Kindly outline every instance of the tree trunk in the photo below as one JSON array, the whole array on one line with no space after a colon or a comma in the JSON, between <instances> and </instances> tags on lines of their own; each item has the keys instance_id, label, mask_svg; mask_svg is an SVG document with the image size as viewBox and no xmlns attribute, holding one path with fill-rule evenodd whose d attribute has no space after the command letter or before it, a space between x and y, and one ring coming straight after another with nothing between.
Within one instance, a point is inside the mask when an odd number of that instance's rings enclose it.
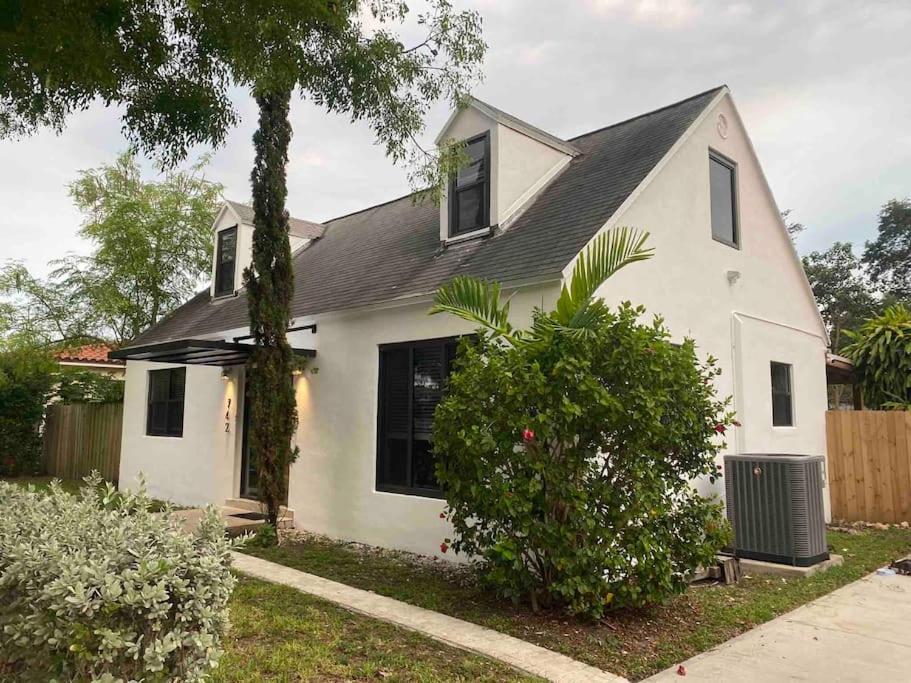
<instances>
[{"instance_id":1,"label":"tree trunk","mask_svg":"<svg viewBox=\"0 0 911 683\"><path fill-rule=\"evenodd\" d=\"M266 507L269 523L277 525L280 506L287 497L289 467L298 453L290 444L298 423L292 375L294 358L286 336L291 313L290 308L293 291L293 277L289 239L288 214L284 206L287 194L286 169L291 131L289 116L290 91L254 93L259 110L259 127L254 135L255 163L251 177L255 218L252 252L252 267L245 268L244 275L250 318L250 329L256 347L248 364L251 455L259 466L259 499Z\"/></svg>"}]
</instances>

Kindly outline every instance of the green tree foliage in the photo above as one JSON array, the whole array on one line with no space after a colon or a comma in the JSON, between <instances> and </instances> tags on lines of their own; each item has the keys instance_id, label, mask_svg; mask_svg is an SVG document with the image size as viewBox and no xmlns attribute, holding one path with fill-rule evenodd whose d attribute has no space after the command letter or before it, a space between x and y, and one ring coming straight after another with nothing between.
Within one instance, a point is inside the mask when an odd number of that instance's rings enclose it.
<instances>
[{"instance_id":1,"label":"green tree foliage","mask_svg":"<svg viewBox=\"0 0 911 683\"><path fill-rule=\"evenodd\" d=\"M898 409L911 410L911 311L903 305L896 305L886 309L880 316L868 320L855 332L845 331L851 342L844 351L854 363L862 389L866 407L872 409Z\"/></svg>"},{"instance_id":2,"label":"green tree foliage","mask_svg":"<svg viewBox=\"0 0 911 683\"><path fill-rule=\"evenodd\" d=\"M176 0L6 0L0 13L0 138L28 135L45 126L61 131L72 113L88 108L95 100L121 108L124 134L136 146L172 162L182 159L193 144L205 143L220 144L237 119L225 90L230 85L222 66L208 58L204 47L188 33L192 2Z\"/></svg>"},{"instance_id":3,"label":"green tree foliage","mask_svg":"<svg viewBox=\"0 0 911 683\"><path fill-rule=\"evenodd\" d=\"M17 3L0 26L5 38L0 56L0 136L27 133L44 124L61 128L67 116L97 98L124 107L124 132L140 148L157 151L166 162L184 157L189 145L200 142L220 143L235 117L228 91L233 84L249 88L258 103L260 122L266 127L257 132L257 161L253 176L255 227L266 234L253 242L254 268L244 280L250 288L251 325L256 341L274 357L268 364L251 366L252 409L257 415L289 410L275 419L283 426L270 435L267 422L253 422L252 432L266 488L285 479L278 469L287 463L286 426L295 422L294 406L286 401L290 369L284 336L290 312L284 303L293 286L288 268L283 282L265 271L285 256L279 237L287 237L284 179L290 127L277 121L294 91L328 110L368 124L393 161L411 161L413 182L440 182L440 159L423 151L415 141L423 129L424 116L433 102L442 98L461 105L486 49L477 12L455 12L448 0L430 0L424 13L412 16L414 27L406 26L410 11L404 0L262 0L143 0L126 4L118 0L73 0L63 5L41 0L33 3ZM421 36L407 46L402 35L415 27ZM266 502L280 499L284 492L265 493ZM269 503L269 518L275 523L278 509ZM449 160L453 146L446 144L444 158Z\"/></svg>"},{"instance_id":4,"label":"green tree foliage","mask_svg":"<svg viewBox=\"0 0 911 683\"><path fill-rule=\"evenodd\" d=\"M170 171L157 180L143 180L135 156L126 152L113 163L81 173L70 186L70 193L85 219L79 233L95 247L88 256L70 256L52 263L54 270L43 280L30 275L21 263L9 263L0 272L0 293L10 298L6 328L41 345L73 344L82 341L112 340L120 344L131 339L192 296L202 279L208 276L211 265L212 242L211 225L216 213L221 186L204 179L205 159L186 170Z\"/></svg>"},{"instance_id":5,"label":"green tree foliage","mask_svg":"<svg viewBox=\"0 0 911 683\"><path fill-rule=\"evenodd\" d=\"M864 320L876 312L879 304L875 297L858 258L853 253L852 244L845 242L837 242L824 252L815 251L802 258L803 266L830 336L832 350L839 354L847 342L844 331L854 329Z\"/></svg>"},{"instance_id":6,"label":"green tree foliage","mask_svg":"<svg viewBox=\"0 0 911 683\"><path fill-rule=\"evenodd\" d=\"M425 38L408 48L390 27L405 22L409 7L397 0L364 3L353 0L332 3L201 0L192 4L190 32L236 84L251 88L259 109L259 127L254 136L255 162L252 176L254 218L253 263L244 273L252 332L257 349L249 362L252 453L259 461L260 495L272 524L277 522L280 502L287 496L288 467L296 455L289 444L297 423L291 373L295 364L286 337L293 288L293 277L288 239L286 169L291 132L288 118L291 95L295 90L329 111L367 122L393 161L412 161L414 178L439 178L437 158L426 157L414 141L423 128L424 115L433 101L443 98L459 104L484 52L478 14L471 12L454 13L448 0L433 0L428 12L416 18ZM362 22L367 15L379 26L368 31Z\"/></svg>"},{"instance_id":7,"label":"green tree foliage","mask_svg":"<svg viewBox=\"0 0 911 683\"><path fill-rule=\"evenodd\" d=\"M619 268L650 256L642 235L624 230L604 234L578 262L553 311L535 310L530 330L514 330L507 321L508 304L499 303L499 287L462 278L439 291L432 313L449 312L482 325L477 341L462 341L447 392L435 415L433 444L438 460L437 471L456 536L441 546L482 558L485 579L502 594L517 599L528 596L533 606L564 606L572 612L598 617L608 608L649 605L685 588L687 574L710 560L727 539L727 527L719 505L700 496L689 483L693 478L719 476L714 460L723 446L721 435L734 422L725 402L714 397L713 380L719 373L712 359L699 364L692 340L675 346L660 318L648 325L638 322L645 310L626 304L611 312L595 294L598 286Z\"/></svg>"},{"instance_id":8,"label":"green tree foliage","mask_svg":"<svg viewBox=\"0 0 911 683\"><path fill-rule=\"evenodd\" d=\"M287 482L290 466L297 456L297 448L292 449L291 441L297 426L296 400L293 385L294 356L286 335L293 292L293 276L288 229L288 214L285 209L287 152L291 131L288 115L290 94L286 91L277 95L257 95L260 114L259 128L254 136L255 166L252 176L255 222L252 266L245 269L244 278L250 314L250 325L256 347L248 365L250 381L249 402L251 413L250 448L259 460L259 480L260 498L269 512L270 524L276 526L279 508L287 493Z\"/></svg>"},{"instance_id":9,"label":"green tree foliage","mask_svg":"<svg viewBox=\"0 0 911 683\"><path fill-rule=\"evenodd\" d=\"M56 399L64 403L117 403L123 401L125 382L100 373L74 368L62 368L55 376L56 384L54 394Z\"/></svg>"},{"instance_id":10,"label":"green tree foliage","mask_svg":"<svg viewBox=\"0 0 911 683\"><path fill-rule=\"evenodd\" d=\"M97 335L98 330L91 304L77 296L62 279L54 278L41 279L32 275L21 262L8 262L0 268L0 319L0 347L28 345L46 348L58 345L100 342L105 341Z\"/></svg>"},{"instance_id":11,"label":"green tree foliage","mask_svg":"<svg viewBox=\"0 0 911 683\"><path fill-rule=\"evenodd\" d=\"M57 364L48 353L24 346L18 346L0 352L0 476L30 475L41 473L41 442L40 431L45 405L53 394Z\"/></svg>"},{"instance_id":12,"label":"green tree foliage","mask_svg":"<svg viewBox=\"0 0 911 683\"><path fill-rule=\"evenodd\" d=\"M864 251L863 260L873 284L880 289L887 303L904 303L911 306L911 199L898 200L894 199L885 204L880 211L877 238L867 242Z\"/></svg>"}]
</instances>

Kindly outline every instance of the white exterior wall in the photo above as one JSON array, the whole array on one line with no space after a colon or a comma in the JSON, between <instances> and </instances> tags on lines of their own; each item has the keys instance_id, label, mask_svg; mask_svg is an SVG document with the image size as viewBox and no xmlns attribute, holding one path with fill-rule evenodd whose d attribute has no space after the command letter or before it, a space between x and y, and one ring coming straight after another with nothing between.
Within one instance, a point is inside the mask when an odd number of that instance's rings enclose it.
<instances>
[{"instance_id":1,"label":"white exterior wall","mask_svg":"<svg viewBox=\"0 0 911 683\"><path fill-rule=\"evenodd\" d=\"M449 315L428 316L429 302L425 301L408 306L318 317L317 356L296 382L299 416L297 440L301 456L292 468L289 491L289 506L295 510L295 526L329 536L430 555L439 555L439 544L452 533L450 525L439 517L444 500L376 491L379 344L444 337L473 332L473 325ZM511 321L517 325L528 325L533 305L552 306L558 292L556 284L522 290L510 301ZM293 344L312 346L307 332Z\"/></svg>"},{"instance_id":2,"label":"white exterior wall","mask_svg":"<svg viewBox=\"0 0 911 683\"><path fill-rule=\"evenodd\" d=\"M186 365L183 437L147 436L146 431L148 385L148 370L179 367L171 364L127 361L119 484L121 488L134 488L140 472L144 474L150 495L181 505L221 504L235 492L235 451L239 452L239 419L236 383L222 381L220 368ZM225 412L229 415L229 430L225 431Z\"/></svg>"},{"instance_id":3,"label":"white exterior wall","mask_svg":"<svg viewBox=\"0 0 911 683\"><path fill-rule=\"evenodd\" d=\"M472 106L461 111L451 122L445 133L447 139L466 140L489 131L491 171L490 176L490 215L491 225L503 225L571 160L570 156L506 126L501 125ZM449 236L448 221L449 206L447 194L445 189L440 205L440 240L446 240Z\"/></svg>"},{"instance_id":4,"label":"white exterior wall","mask_svg":"<svg viewBox=\"0 0 911 683\"><path fill-rule=\"evenodd\" d=\"M213 226L213 258L210 270L210 296L214 297L215 275L215 269L218 256L217 249L219 232L237 226L237 235L234 288L235 292L240 290L243 285L243 271L252 261L252 248L254 225L240 221L237 215L225 205ZM289 235L289 245L293 252L308 244L310 240L293 235Z\"/></svg>"},{"instance_id":5,"label":"white exterior wall","mask_svg":"<svg viewBox=\"0 0 911 683\"><path fill-rule=\"evenodd\" d=\"M813 300L745 132L728 96L724 96L700 120L608 225L627 225L649 230L656 257L618 272L599 292L611 305L627 299L663 316L676 338L694 337L702 355L718 357L723 373L716 386L721 396L731 395L742 426L728 434L728 452L825 453L825 335ZM428 316L429 301L425 300L294 320L295 325L318 323L318 333L296 332L289 336L292 346L317 349L318 355L295 384L300 422L295 441L302 453L291 471L289 501L298 527L340 538L433 555L452 530L439 516L442 500L375 491L379 344L452 336L472 331L471 325L448 315ZM131 362L127 366L121 483L128 486L140 469L148 475L151 494L183 504L220 503L239 494L242 370L236 369L225 383L219 369L188 366L184 438L145 437L147 370L165 365ZM567 156L496 123L470 108L454 120L448 135L461 138L491 129L491 216L521 207L523 197L560 168ZM713 149L738 163L740 249L734 249L711 239L708 151ZM776 428L771 425L770 360L792 363L795 427ZM511 301L512 322L525 326L534 305L552 306L559 290L556 283L522 289ZM719 135L719 114L726 116L726 138ZM499 168L496 159L516 159L515 165ZM221 334L226 340L247 330L232 330ZM233 401L225 433L225 414L229 397ZM441 238L446 236L445 211L441 215ZM737 282L729 282L728 271L739 272ZM705 482L699 483L704 493L714 490Z\"/></svg>"},{"instance_id":6,"label":"white exterior wall","mask_svg":"<svg viewBox=\"0 0 911 683\"><path fill-rule=\"evenodd\" d=\"M741 426L727 435L728 452L826 454L825 417L826 404L825 355L827 340L808 287L748 139L729 96L708 110L689 137L681 141L678 148L608 225L627 226L649 231L655 255L651 260L628 266L598 291L611 304L626 300L645 306L649 314L661 314L675 338L694 337L702 357L716 356L723 372L716 385L720 396L732 396ZM719 152L737 163L740 249L733 248L712 239L709 188L709 149ZM793 363L794 427L772 427L770 361ZM726 117L726 138L719 135L719 113ZM728 270L741 274L732 285L728 280ZM699 486L705 492L712 490L706 481ZM714 490L723 494L720 482Z\"/></svg>"}]
</instances>

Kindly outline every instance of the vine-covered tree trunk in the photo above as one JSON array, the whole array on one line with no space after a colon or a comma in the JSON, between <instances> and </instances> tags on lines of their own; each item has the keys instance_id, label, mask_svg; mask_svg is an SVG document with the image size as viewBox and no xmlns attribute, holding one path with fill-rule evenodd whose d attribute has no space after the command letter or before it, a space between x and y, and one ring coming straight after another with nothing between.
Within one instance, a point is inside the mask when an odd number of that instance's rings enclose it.
<instances>
[{"instance_id":1,"label":"vine-covered tree trunk","mask_svg":"<svg viewBox=\"0 0 911 683\"><path fill-rule=\"evenodd\" d=\"M244 282L247 292L251 331L256 347L248 365L251 454L259 466L259 499L266 507L270 524L277 524L279 508L287 496L289 468L298 451L290 446L297 424L297 416L292 374L294 358L286 337L293 291L293 277L289 239L289 217L285 207L287 191L286 168L291 131L289 116L290 91L255 94L259 110L259 127L254 135L255 163L251 177L255 218L251 266L244 271Z\"/></svg>"}]
</instances>

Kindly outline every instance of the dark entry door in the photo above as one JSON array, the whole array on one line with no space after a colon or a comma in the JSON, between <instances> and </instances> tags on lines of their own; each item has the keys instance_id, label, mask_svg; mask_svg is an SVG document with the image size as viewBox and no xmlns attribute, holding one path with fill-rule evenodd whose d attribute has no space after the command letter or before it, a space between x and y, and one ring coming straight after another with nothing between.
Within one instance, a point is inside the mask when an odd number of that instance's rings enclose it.
<instances>
[{"instance_id":1,"label":"dark entry door","mask_svg":"<svg viewBox=\"0 0 911 683\"><path fill-rule=\"evenodd\" d=\"M256 458L251 457L249 434L250 413L249 409L248 392L245 386L243 401L242 454L240 496L244 498L258 499L259 492L258 487L259 478Z\"/></svg>"}]
</instances>

